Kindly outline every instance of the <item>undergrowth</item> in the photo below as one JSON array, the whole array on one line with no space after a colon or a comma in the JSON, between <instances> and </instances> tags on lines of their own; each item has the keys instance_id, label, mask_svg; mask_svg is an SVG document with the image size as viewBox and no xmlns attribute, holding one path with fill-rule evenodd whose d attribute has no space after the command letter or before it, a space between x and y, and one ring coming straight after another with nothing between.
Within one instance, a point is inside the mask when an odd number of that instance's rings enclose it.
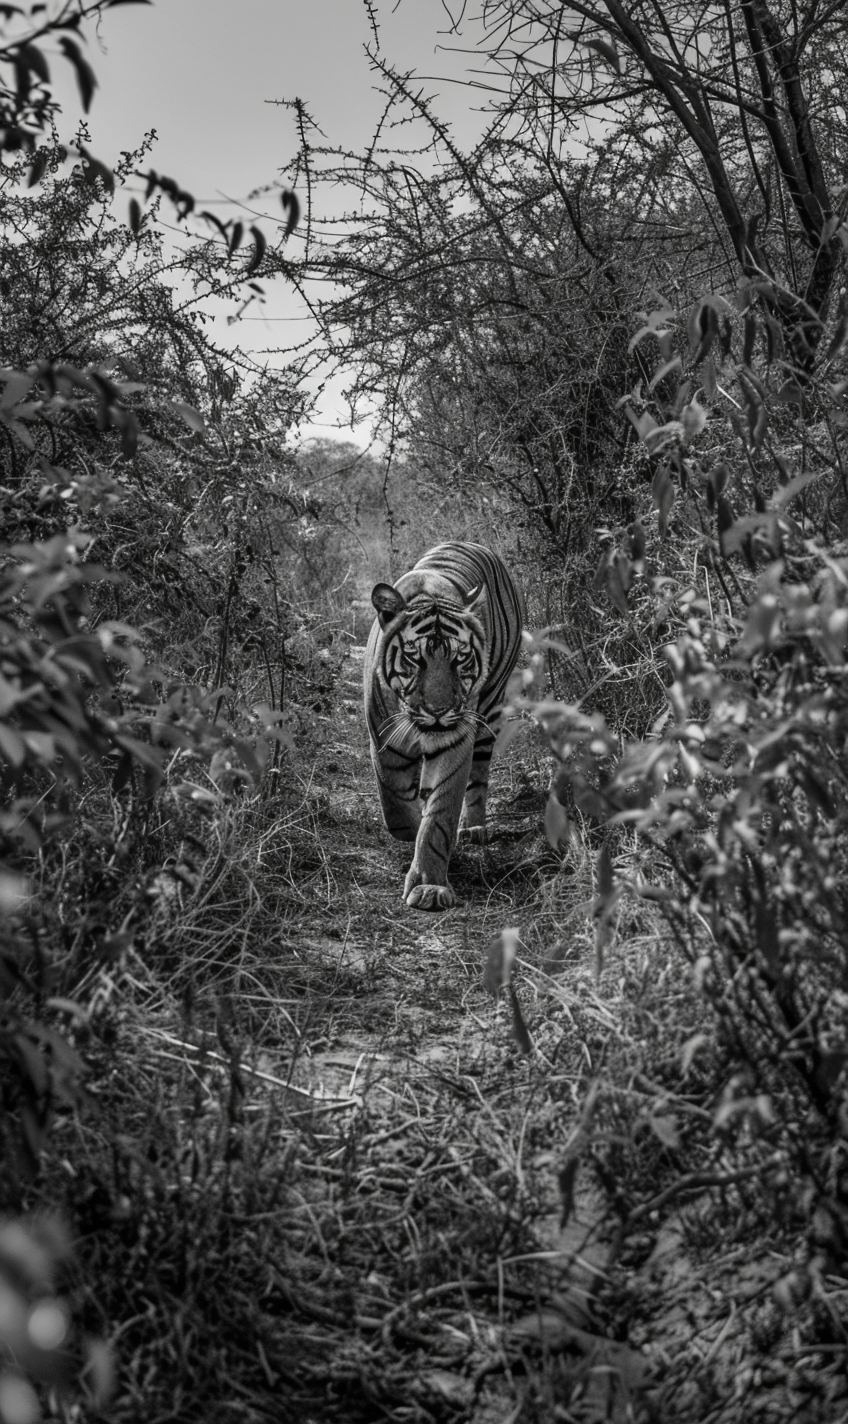
<instances>
[{"instance_id":1,"label":"undergrowth","mask_svg":"<svg viewBox=\"0 0 848 1424\"><path fill-rule=\"evenodd\" d=\"M433 284L432 222L422 226L407 167L385 169L391 194L402 171L414 217L405 250L396 222L352 239L381 260L356 265L344 314L356 385L390 390L392 434L385 457L317 442L298 451L296 369L276 377L202 337L201 325L168 282L150 215L136 204L127 226L111 210L112 176L83 147L71 174L56 139L37 148L52 112L39 48L15 40L2 52L16 79L0 94L7 115L4 245L32 300L8 304L1 323L3 568L0 574L0 1417L17 1424L37 1419L830 1422L846 1413L845 231L823 186L801 202L801 175L787 189L809 228L811 273L819 272L818 306L778 276L750 221L722 291L675 283L680 311L658 293L628 347L625 328L654 260L631 280L615 264L577 278L583 315L575 328L560 238L562 212L491 133L479 151L475 203L486 196L487 224L504 251L465 231L470 169L451 151L449 187L433 179L431 217L472 240L458 275L482 257L494 300L451 303ZM395 577L439 537L483 539L508 555L541 630L520 677L495 788L497 840L457 853L451 872L463 903L436 922L399 906L403 852L386 845L367 769L356 660L372 616L371 585ZM212 221L226 243L220 272L209 243L190 259L218 293L254 275L268 244L253 230L253 255L233 274L242 228ZM803 117L802 92L777 46L755 44L751 56L768 106L778 83L791 95L771 128ZM622 78L622 47L589 39L579 95L600 71ZM806 117L776 145L781 164L814 142ZM607 224L609 202L587 191L583 222ZM539 315L525 330L514 254L525 249L526 311ZM152 173L148 189L171 195L185 219L193 201ZM425 264L383 284L425 237ZM74 46L65 49L90 99L91 77ZM487 221L511 190L507 226ZM148 150L123 154L123 181ZM382 159L363 170L379 193Z\"/></svg>"},{"instance_id":2,"label":"undergrowth","mask_svg":"<svg viewBox=\"0 0 848 1424\"><path fill-rule=\"evenodd\" d=\"M72 1226L76 1263L67 1282L78 1330L110 1340L118 1374L109 1419L293 1419L454 1418L501 1391L534 1346L533 1313L562 1275L560 1260L546 1252L543 1229L556 1208L532 1160L549 1156L557 1134L556 1094L573 1069L564 1061L553 1078L515 1053L479 998L480 944L459 938L424 946L418 925L381 912L388 873L373 810L363 815L362 755L342 793L325 766L290 765L289 797L234 805L196 830L188 853L149 885L149 914L94 968L79 956L64 966L63 986L74 1000L57 1009L67 1041L87 1062L86 1084L74 1109L57 1109L42 1173L20 1193L23 1209L58 1208ZM494 933L512 896L495 864L488 911ZM357 908L347 876L352 866L365 893Z\"/></svg>"}]
</instances>

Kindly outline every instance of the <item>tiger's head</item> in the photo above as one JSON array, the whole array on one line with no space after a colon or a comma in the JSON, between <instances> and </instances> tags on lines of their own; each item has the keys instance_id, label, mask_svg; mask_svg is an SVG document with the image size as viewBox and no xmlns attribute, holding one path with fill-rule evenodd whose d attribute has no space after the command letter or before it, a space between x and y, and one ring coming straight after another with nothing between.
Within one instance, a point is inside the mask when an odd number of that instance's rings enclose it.
<instances>
[{"instance_id":1,"label":"tiger's head","mask_svg":"<svg viewBox=\"0 0 848 1424\"><path fill-rule=\"evenodd\" d=\"M477 699L488 669L487 640L479 615L487 597L482 585L464 596L457 592L456 601L419 589L408 601L398 589L381 582L372 590L372 600L384 635L381 664L384 678L399 702L400 712L390 719L388 744L399 742L404 732L411 729L420 735L437 735L475 724Z\"/></svg>"}]
</instances>

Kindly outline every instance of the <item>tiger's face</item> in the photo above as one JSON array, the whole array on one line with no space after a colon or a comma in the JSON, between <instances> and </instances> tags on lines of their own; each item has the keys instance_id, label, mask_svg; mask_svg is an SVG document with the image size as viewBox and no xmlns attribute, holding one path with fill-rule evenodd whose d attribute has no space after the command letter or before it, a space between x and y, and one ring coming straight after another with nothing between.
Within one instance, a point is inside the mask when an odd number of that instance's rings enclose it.
<instances>
[{"instance_id":1,"label":"tiger's face","mask_svg":"<svg viewBox=\"0 0 848 1424\"><path fill-rule=\"evenodd\" d=\"M418 632L414 627L404 629L387 650L387 680L412 723L421 731L445 730L457 724L468 707L475 687L481 680L483 669L480 651L468 629L465 637L440 637Z\"/></svg>"},{"instance_id":2,"label":"tiger's face","mask_svg":"<svg viewBox=\"0 0 848 1424\"><path fill-rule=\"evenodd\" d=\"M476 721L476 700L487 671L486 645L483 627L473 610L479 606L479 590L473 590L464 606L448 606L443 602L417 597L407 604L398 591L387 585L377 585L372 596L385 636L382 653L382 672L401 709L391 721L389 745L395 740L395 734L412 728L420 734L437 736Z\"/></svg>"}]
</instances>

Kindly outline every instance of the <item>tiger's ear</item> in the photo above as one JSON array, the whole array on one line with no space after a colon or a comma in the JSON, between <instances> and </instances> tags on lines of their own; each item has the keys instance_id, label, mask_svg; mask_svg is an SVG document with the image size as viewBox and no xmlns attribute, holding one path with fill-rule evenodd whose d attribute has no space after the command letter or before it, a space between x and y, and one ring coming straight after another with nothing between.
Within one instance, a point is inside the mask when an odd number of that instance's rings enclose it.
<instances>
[{"instance_id":1,"label":"tiger's ear","mask_svg":"<svg viewBox=\"0 0 848 1424\"><path fill-rule=\"evenodd\" d=\"M480 584L470 590L466 596L465 603L465 611L471 613L477 613L485 603L487 598L486 590L484 584Z\"/></svg>"},{"instance_id":2,"label":"tiger's ear","mask_svg":"<svg viewBox=\"0 0 848 1424\"><path fill-rule=\"evenodd\" d=\"M407 607L406 601L396 588L385 583L379 583L372 589L371 600L376 610L381 628L385 629L392 620Z\"/></svg>"}]
</instances>

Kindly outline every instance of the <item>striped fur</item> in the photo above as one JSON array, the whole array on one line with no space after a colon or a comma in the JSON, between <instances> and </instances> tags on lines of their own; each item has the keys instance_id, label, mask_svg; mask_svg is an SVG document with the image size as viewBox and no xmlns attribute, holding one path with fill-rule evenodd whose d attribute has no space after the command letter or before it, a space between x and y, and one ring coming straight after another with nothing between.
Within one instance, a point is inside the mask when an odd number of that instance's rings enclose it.
<instances>
[{"instance_id":1,"label":"striped fur","mask_svg":"<svg viewBox=\"0 0 848 1424\"><path fill-rule=\"evenodd\" d=\"M448 880L448 863L458 832L478 844L486 844L486 808L490 763L507 683L520 649L523 608L511 576L498 556L478 544L448 543L432 549L394 585L376 584L371 597L378 614L369 638L364 665L365 704L373 764L387 829L396 839L415 842L415 855L404 886L404 902L420 909L442 910L456 903ZM465 801L464 828L458 830Z\"/></svg>"}]
</instances>

